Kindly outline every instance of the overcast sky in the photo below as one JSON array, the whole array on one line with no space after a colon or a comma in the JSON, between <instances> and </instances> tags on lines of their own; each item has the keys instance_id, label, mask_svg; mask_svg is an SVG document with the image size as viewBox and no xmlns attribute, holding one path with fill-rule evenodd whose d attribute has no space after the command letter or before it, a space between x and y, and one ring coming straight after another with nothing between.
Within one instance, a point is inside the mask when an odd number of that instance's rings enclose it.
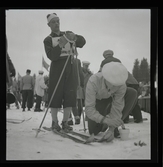
<instances>
[{"instance_id":1,"label":"overcast sky","mask_svg":"<svg viewBox=\"0 0 163 167\"><path fill-rule=\"evenodd\" d=\"M102 55L105 50L110 49L114 51L114 56L120 60L132 74L133 65L136 58L142 61L143 57L147 59L150 65L150 9L109 9L83 10L79 9L75 10L31 10L24 10L6 10L6 33L8 41L8 52L15 66L17 74L19 71L20 75L25 75L27 69L31 69L31 76L35 73L38 74L38 70L40 70L42 65L42 55L46 62L50 65L50 61L47 57L44 50L43 40L52 32L47 25L46 15L50 13L57 13L60 19L60 27L61 31L65 31L69 30L75 33L83 36L86 40L86 45L82 48L78 49L79 56L77 57L82 61L90 61L90 70L95 73L99 70L101 62L104 59ZM43 68L45 76L48 73L45 68L44 70Z\"/></svg>"}]
</instances>

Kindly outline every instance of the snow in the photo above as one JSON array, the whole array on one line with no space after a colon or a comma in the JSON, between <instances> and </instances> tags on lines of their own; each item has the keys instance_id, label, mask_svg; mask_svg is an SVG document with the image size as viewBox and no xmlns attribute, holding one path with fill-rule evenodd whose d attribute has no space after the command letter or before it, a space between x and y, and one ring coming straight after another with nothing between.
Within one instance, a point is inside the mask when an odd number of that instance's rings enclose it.
<instances>
[{"instance_id":1,"label":"snow","mask_svg":"<svg viewBox=\"0 0 163 167\"><path fill-rule=\"evenodd\" d=\"M49 131L39 132L36 138L36 131L32 129L38 129L44 116L45 111L41 112L28 111L22 112L22 109L18 109L17 110L13 103L10 109L7 110L7 119L6 123L7 127L6 140L6 160L94 160L92 159L101 160L113 160L117 159L124 160L151 160L151 138L150 134L151 130L150 123L150 114L142 111L143 118L147 118L148 120L141 123L133 123L125 124L125 127L130 129L129 139L125 141L116 138L111 142L107 142L99 143L95 142L88 145L83 144L74 142L70 139L64 138ZM49 109L42 126L51 127L51 118L50 109ZM73 129L74 129L83 133L83 121L82 119L80 125L73 125ZM134 142L138 143L140 140L146 144L145 146L135 146ZM58 112L59 122L61 122L63 116L63 112ZM18 122L24 119L28 120L17 124L12 122ZM85 132L88 133L88 130ZM86 126L87 128L87 121Z\"/></svg>"}]
</instances>

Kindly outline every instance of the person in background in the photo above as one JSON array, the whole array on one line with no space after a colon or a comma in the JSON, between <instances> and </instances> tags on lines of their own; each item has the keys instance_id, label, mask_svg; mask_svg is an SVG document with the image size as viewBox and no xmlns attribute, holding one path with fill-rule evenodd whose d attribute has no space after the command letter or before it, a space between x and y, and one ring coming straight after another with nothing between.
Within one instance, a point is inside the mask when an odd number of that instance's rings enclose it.
<instances>
[{"instance_id":1,"label":"person in background","mask_svg":"<svg viewBox=\"0 0 163 167\"><path fill-rule=\"evenodd\" d=\"M143 83L145 82L140 82L139 85L140 85L139 90L139 97L151 96L150 95L150 86L146 84Z\"/></svg>"},{"instance_id":2,"label":"person in background","mask_svg":"<svg viewBox=\"0 0 163 167\"><path fill-rule=\"evenodd\" d=\"M21 99L20 99L19 90L18 90L18 84L15 77L14 76L12 81L12 87L11 87L11 90L13 93L15 95L16 99L15 99L15 104L18 110L19 109L19 103L21 104ZM18 103L18 102L20 102Z\"/></svg>"},{"instance_id":3,"label":"person in background","mask_svg":"<svg viewBox=\"0 0 163 167\"><path fill-rule=\"evenodd\" d=\"M12 61L10 58L10 57L8 53L8 47L7 36L6 38L6 103L7 101L7 93L9 92L12 85L12 77L15 77L16 73L16 70ZM8 108L10 108L10 104L7 103Z\"/></svg>"},{"instance_id":4,"label":"person in background","mask_svg":"<svg viewBox=\"0 0 163 167\"><path fill-rule=\"evenodd\" d=\"M131 110L134 106L136 104L137 98L137 91L132 88L127 87L126 85L126 81L128 77L128 72L127 70L122 63L116 62L109 62L111 63L107 63L102 67L102 71L92 75L88 81L86 88L85 105L85 112L88 118L88 129L90 134L92 134L96 135L100 132L104 132L109 127L105 140L110 141L114 139L114 137L118 137L119 135L118 127L123 124L123 120L128 116Z\"/></svg>"},{"instance_id":5,"label":"person in background","mask_svg":"<svg viewBox=\"0 0 163 167\"><path fill-rule=\"evenodd\" d=\"M113 56L114 54L115 53L111 50L105 50L103 53L104 60L101 62L100 69L99 71L101 71L103 66L107 63L112 62L120 62L121 64L121 61Z\"/></svg>"},{"instance_id":6,"label":"person in background","mask_svg":"<svg viewBox=\"0 0 163 167\"><path fill-rule=\"evenodd\" d=\"M144 85L143 87L144 89L144 93L145 91L144 96L150 96L150 86L148 85Z\"/></svg>"},{"instance_id":7,"label":"person in background","mask_svg":"<svg viewBox=\"0 0 163 167\"><path fill-rule=\"evenodd\" d=\"M83 64L82 70L84 77L84 93L86 89L86 85L89 79L93 74L90 70L89 68L90 62L88 61L82 61L82 66Z\"/></svg>"},{"instance_id":8,"label":"person in background","mask_svg":"<svg viewBox=\"0 0 163 167\"><path fill-rule=\"evenodd\" d=\"M36 95L36 101L35 110L33 111L38 112L43 111L41 108L41 104L42 98L44 95L44 90L48 88L47 87L45 84L43 73L45 73L41 70L39 70L39 74L36 78L35 87L35 91L34 91Z\"/></svg>"},{"instance_id":9,"label":"person in background","mask_svg":"<svg viewBox=\"0 0 163 167\"><path fill-rule=\"evenodd\" d=\"M83 104L84 96L84 91L83 93L84 89L83 91L84 85L84 77L81 66L81 62L80 60L75 58L74 61L74 68L75 76L77 83L77 95L76 99L77 97L76 106L74 107L72 107L72 112L75 119L75 124L80 124L81 115L83 110L82 106L81 105L81 99ZM73 120L71 112L70 114L70 118L69 116L68 123L69 125L73 125Z\"/></svg>"},{"instance_id":10,"label":"person in background","mask_svg":"<svg viewBox=\"0 0 163 167\"><path fill-rule=\"evenodd\" d=\"M7 36L6 39L6 103L7 101L7 94L11 85L12 85L12 79L10 78L15 77L16 73L16 70L12 61L9 56L8 51L8 47ZM7 102L8 109L10 106ZM7 107L6 110L7 112ZM6 131L7 133L7 128Z\"/></svg>"},{"instance_id":11,"label":"person in background","mask_svg":"<svg viewBox=\"0 0 163 167\"><path fill-rule=\"evenodd\" d=\"M130 112L130 113L126 118L124 121L124 123L128 123L129 121L129 115L133 115L134 119L134 122L137 123L141 123L143 121L142 116L141 110L139 105L138 102L138 95L137 97L137 101L134 107ZM117 62L121 63L121 61L113 56L114 54L115 53L111 50L105 50L103 53L103 57L105 58L101 63L100 67L100 71L101 71L103 66L107 63L113 62ZM128 87L134 88L137 92L138 94L139 92L139 83L137 81L129 71L128 72L128 77L126 81L127 88Z\"/></svg>"},{"instance_id":12,"label":"person in background","mask_svg":"<svg viewBox=\"0 0 163 167\"><path fill-rule=\"evenodd\" d=\"M44 93L43 100L45 104L45 107L49 106L48 105L48 93L49 81L49 77L48 76L44 76L44 80L45 84L47 87L47 89L44 89Z\"/></svg>"},{"instance_id":13,"label":"person in background","mask_svg":"<svg viewBox=\"0 0 163 167\"><path fill-rule=\"evenodd\" d=\"M21 78L20 85L20 90L22 94L22 106L23 110L21 111L25 111L26 105L27 102L27 107L29 112L32 107L33 101L33 96L34 84L34 80L32 76L30 75L31 71L32 70L27 69L26 71L26 75Z\"/></svg>"},{"instance_id":14,"label":"person in background","mask_svg":"<svg viewBox=\"0 0 163 167\"><path fill-rule=\"evenodd\" d=\"M60 20L56 13L52 13L47 15L47 23L50 28L51 32L51 34L47 36L44 40L44 45L45 51L47 56L51 61L49 76L48 101L51 102L49 107L51 108L52 124L52 130L55 131L60 131L61 129L66 132L70 132L73 128L72 127L68 125L68 119L72 110L73 109L71 108L76 106L76 83L74 73L74 64L73 62L75 50L76 47L82 48L85 44L86 42L84 38L80 35L78 35L70 31L65 31L67 32L60 31ZM63 117L61 125L62 125L62 129L59 125L58 122L58 115L57 117L58 112L62 105L63 105ZM60 77L61 76L62 76L60 82L54 95L53 98L51 98ZM65 70L64 67L66 62L67 62ZM63 68L64 72L62 73Z\"/></svg>"}]
</instances>

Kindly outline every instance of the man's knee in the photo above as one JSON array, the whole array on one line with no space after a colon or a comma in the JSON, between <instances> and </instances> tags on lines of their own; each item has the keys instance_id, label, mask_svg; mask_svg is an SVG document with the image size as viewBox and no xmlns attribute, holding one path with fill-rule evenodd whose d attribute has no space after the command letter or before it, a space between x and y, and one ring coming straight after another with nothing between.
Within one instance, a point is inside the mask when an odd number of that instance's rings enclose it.
<instances>
[{"instance_id":1,"label":"man's knee","mask_svg":"<svg viewBox=\"0 0 163 167\"><path fill-rule=\"evenodd\" d=\"M127 98L136 100L137 98L137 91L133 88L129 88L128 86L125 97Z\"/></svg>"},{"instance_id":2,"label":"man's knee","mask_svg":"<svg viewBox=\"0 0 163 167\"><path fill-rule=\"evenodd\" d=\"M88 117L88 129L91 136L92 132L95 136L96 135L100 132L102 128L102 124L96 123L97 122L90 120Z\"/></svg>"}]
</instances>

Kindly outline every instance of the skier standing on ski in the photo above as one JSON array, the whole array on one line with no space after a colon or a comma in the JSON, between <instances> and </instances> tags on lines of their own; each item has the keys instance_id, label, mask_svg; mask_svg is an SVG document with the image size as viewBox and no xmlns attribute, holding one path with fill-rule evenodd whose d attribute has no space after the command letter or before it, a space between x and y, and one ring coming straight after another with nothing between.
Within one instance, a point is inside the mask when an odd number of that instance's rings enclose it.
<instances>
[{"instance_id":1,"label":"skier standing on ski","mask_svg":"<svg viewBox=\"0 0 163 167\"><path fill-rule=\"evenodd\" d=\"M88 81L86 89L85 110L86 115L88 118L88 126L89 132L90 134L94 133L94 135L97 135L100 131L104 132L109 126L109 130L106 136L107 140L110 141L114 139L115 136L116 138L118 135L114 133L118 133L118 127L123 124L123 120L127 117L129 113L134 106L136 102L137 96L137 91L131 88L127 88L126 83L126 81L128 77L128 72L126 68L121 64L123 63L115 62L111 62L104 65L101 72L95 73L97 74L92 75Z\"/></svg>"},{"instance_id":2,"label":"skier standing on ski","mask_svg":"<svg viewBox=\"0 0 163 167\"><path fill-rule=\"evenodd\" d=\"M56 91L50 104L52 119L52 129L59 131L61 130L61 128L58 123L58 116L57 118L58 109L63 105L64 112L63 116L62 125L62 129L66 132L72 131L72 127L69 126L67 122L72 108L76 106L76 98L77 80L75 80L74 73L75 68L74 67L73 60L72 62L75 50L75 45L77 47L82 48L85 44L86 42L83 36L77 35L70 31L66 32L60 31L60 20L56 13L52 13L47 15L47 23L51 30L51 34L44 39L44 43L45 51L47 56L51 61L50 71L49 76L49 81L48 98L49 102L59 79L61 75L62 70L68 57L71 56L67 64L62 76L59 84ZM73 40L73 43L69 42Z\"/></svg>"}]
</instances>

